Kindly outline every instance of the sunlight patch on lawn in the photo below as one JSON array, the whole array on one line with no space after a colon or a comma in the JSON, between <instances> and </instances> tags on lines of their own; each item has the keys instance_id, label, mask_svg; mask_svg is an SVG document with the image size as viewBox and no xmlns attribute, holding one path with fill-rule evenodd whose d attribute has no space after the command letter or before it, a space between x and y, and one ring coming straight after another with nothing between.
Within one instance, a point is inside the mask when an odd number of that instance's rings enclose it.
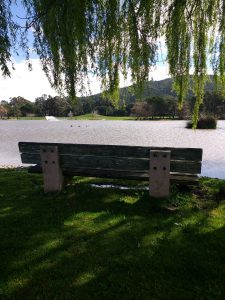
<instances>
[{"instance_id":1,"label":"sunlight patch on lawn","mask_svg":"<svg viewBox=\"0 0 225 300\"><path fill-rule=\"evenodd\" d=\"M6 290L7 290L11 293L12 293L23 288L28 285L30 281L27 277L26 275L26 277L22 275L20 275L20 276L12 278L13 279L9 280L6 286Z\"/></svg>"},{"instance_id":2,"label":"sunlight patch on lawn","mask_svg":"<svg viewBox=\"0 0 225 300\"><path fill-rule=\"evenodd\" d=\"M83 273L75 279L74 278L74 283L73 281L72 286L81 286L86 284L93 280L97 277L96 274L97 273L92 272L88 271L90 272L85 272Z\"/></svg>"},{"instance_id":3,"label":"sunlight patch on lawn","mask_svg":"<svg viewBox=\"0 0 225 300\"><path fill-rule=\"evenodd\" d=\"M0 217L4 217L10 215L12 211L14 208L15 207L7 207L0 209Z\"/></svg>"},{"instance_id":4,"label":"sunlight patch on lawn","mask_svg":"<svg viewBox=\"0 0 225 300\"><path fill-rule=\"evenodd\" d=\"M0 218L11 217L15 217L15 218L19 216L22 217L20 216L25 216L30 214L31 212L31 210L26 208L21 209L17 209L14 207L7 207L0 210Z\"/></svg>"}]
</instances>

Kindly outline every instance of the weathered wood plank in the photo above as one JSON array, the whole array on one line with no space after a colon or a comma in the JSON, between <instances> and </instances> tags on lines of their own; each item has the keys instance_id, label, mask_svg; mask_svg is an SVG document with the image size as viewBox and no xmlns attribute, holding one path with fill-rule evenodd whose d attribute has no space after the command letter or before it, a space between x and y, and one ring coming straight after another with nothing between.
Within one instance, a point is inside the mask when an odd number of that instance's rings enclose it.
<instances>
[{"instance_id":1,"label":"weathered wood plank","mask_svg":"<svg viewBox=\"0 0 225 300\"><path fill-rule=\"evenodd\" d=\"M71 171L74 169L83 168L94 169L92 170L101 169L109 170L111 169L115 170L134 171L149 171L149 159L125 158L110 157L90 156L82 156L60 155L60 161L63 171ZM171 160L171 167L170 171L173 172L195 174L201 173L201 162L183 161L175 161ZM22 163L31 164L41 164L40 154L21 153L21 157Z\"/></svg>"},{"instance_id":2,"label":"weathered wood plank","mask_svg":"<svg viewBox=\"0 0 225 300\"><path fill-rule=\"evenodd\" d=\"M91 155L96 156L123 157L144 158L148 159L149 157L150 150L171 150L171 159L175 160L179 160L202 161L202 149L196 148L182 148L160 147L144 147L134 146L112 145L101 145L79 144L73 144L51 143L45 143L23 142L19 142L19 149L21 153L40 153L40 145L58 146L59 151L60 155L64 154L83 156L87 156Z\"/></svg>"},{"instance_id":3,"label":"weathered wood plank","mask_svg":"<svg viewBox=\"0 0 225 300\"><path fill-rule=\"evenodd\" d=\"M100 178L107 178L120 179L120 178L133 180L144 181L148 181L149 179L149 173L147 172L132 172L113 170L102 170L82 169L79 169L70 171L65 171L62 173L66 176L84 176ZM178 174L170 174L170 180L172 183L187 184L191 184L198 183L198 177L197 175L187 174L182 174L176 173ZM32 173L42 173L42 169L40 165L35 165L37 166L33 166L29 167L29 172Z\"/></svg>"}]
</instances>

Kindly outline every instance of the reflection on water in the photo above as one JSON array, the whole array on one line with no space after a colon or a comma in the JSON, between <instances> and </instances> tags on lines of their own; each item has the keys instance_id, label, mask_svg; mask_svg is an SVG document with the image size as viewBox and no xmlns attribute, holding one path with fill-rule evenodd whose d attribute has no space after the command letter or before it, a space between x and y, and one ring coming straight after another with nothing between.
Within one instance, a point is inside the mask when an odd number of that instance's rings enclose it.
<instances>
[{"instance_id":1,"label":"reflection on water","mask_svg":"<svg viewBox=\"0 0 225 300\"><path fill-rule=\"evenodd\" d=\"M123 190L139 190L141 191L150 189L148 187L148 186L137 187L123 186L119 185L107 184L91 184L91 187L104 188L102 189L113 188Z\"/></svg>"},{"instance_id":2,"label":"reflection on water","mask_svg":"<svg viewBox=\"0 0 225 300\"><path fill-rule=\"evenodd\" d=\"M37 121L0 121L0 135L1 139L0 148L0 165L11 165L16 166L21 165L18 149L18 141L52 142L76 143L111 144L151 146L190 147L203 148L203 162L202 175L212 177L225 178L225 121L218 121L218 130L197 130L195 131L185 128L185 121L63 121L59 122Z\"/></svg>"}]
</instances>

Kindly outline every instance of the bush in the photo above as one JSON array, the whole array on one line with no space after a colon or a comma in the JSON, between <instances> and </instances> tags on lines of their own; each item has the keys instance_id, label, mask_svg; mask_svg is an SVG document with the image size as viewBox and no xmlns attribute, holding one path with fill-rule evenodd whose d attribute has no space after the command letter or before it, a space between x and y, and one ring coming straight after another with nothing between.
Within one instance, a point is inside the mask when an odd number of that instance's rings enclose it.
<instances>
[{"instance_id":1,"label":"bush","mask_svg":"<svg viewBox=\"0 0 225 300\"><path fill-rule=\"evenodd\" d=\"M200 117L200 118L197 123L197 129L216 129L217 125L217 119L213 116L203 116L205 117ZM188 121L186 128L191 128L193 127L193 123L190 121L189 123Z\"/></svg>"}]
</instances>

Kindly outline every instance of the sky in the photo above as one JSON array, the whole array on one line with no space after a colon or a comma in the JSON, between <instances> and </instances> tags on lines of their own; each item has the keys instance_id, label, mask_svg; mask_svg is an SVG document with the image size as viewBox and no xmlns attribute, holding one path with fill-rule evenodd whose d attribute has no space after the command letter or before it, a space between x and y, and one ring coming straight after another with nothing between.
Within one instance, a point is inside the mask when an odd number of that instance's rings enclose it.
<instances>
[{"instance_id":1,"label":"sky","mask_svg":"<svg viewBox=\"0 0 225 300\"><path fill-rule=\"evenodd\" d=\"M28 67L26 62L24 53L19 49L18 50L19 56L13 53L12 54L12 60L15 70L11 72L11 77L5 78L0 74L0 101L3 100L9 101L11 97L21 96L31 101L35 101L35 97L36 98L44 94L55 96L57 94L55 90L52 89L44 73L41 68L40 60L34 52L30 51L30 54L32 66L32 71L28 71ZM164 62L160 62L152 71L149 75L149 79L158 80L164 79L168 77L168 65ZM23 25L24 21L20 18L26 16L22 6L18 0L18 4L13 6L13 12L14 18L19 24ZM100 83L96 77L90 77L91 86L90 84L91 93L95 94L100 92ZM127 82L122 80L121 81L120 87L128 86L131 85L131 81L128 76ZM32 36L31 32L28 36L30 44L32 50ZM162 50L163 52L166 46L162 45Z\"/></svg>"}]
</instances>

